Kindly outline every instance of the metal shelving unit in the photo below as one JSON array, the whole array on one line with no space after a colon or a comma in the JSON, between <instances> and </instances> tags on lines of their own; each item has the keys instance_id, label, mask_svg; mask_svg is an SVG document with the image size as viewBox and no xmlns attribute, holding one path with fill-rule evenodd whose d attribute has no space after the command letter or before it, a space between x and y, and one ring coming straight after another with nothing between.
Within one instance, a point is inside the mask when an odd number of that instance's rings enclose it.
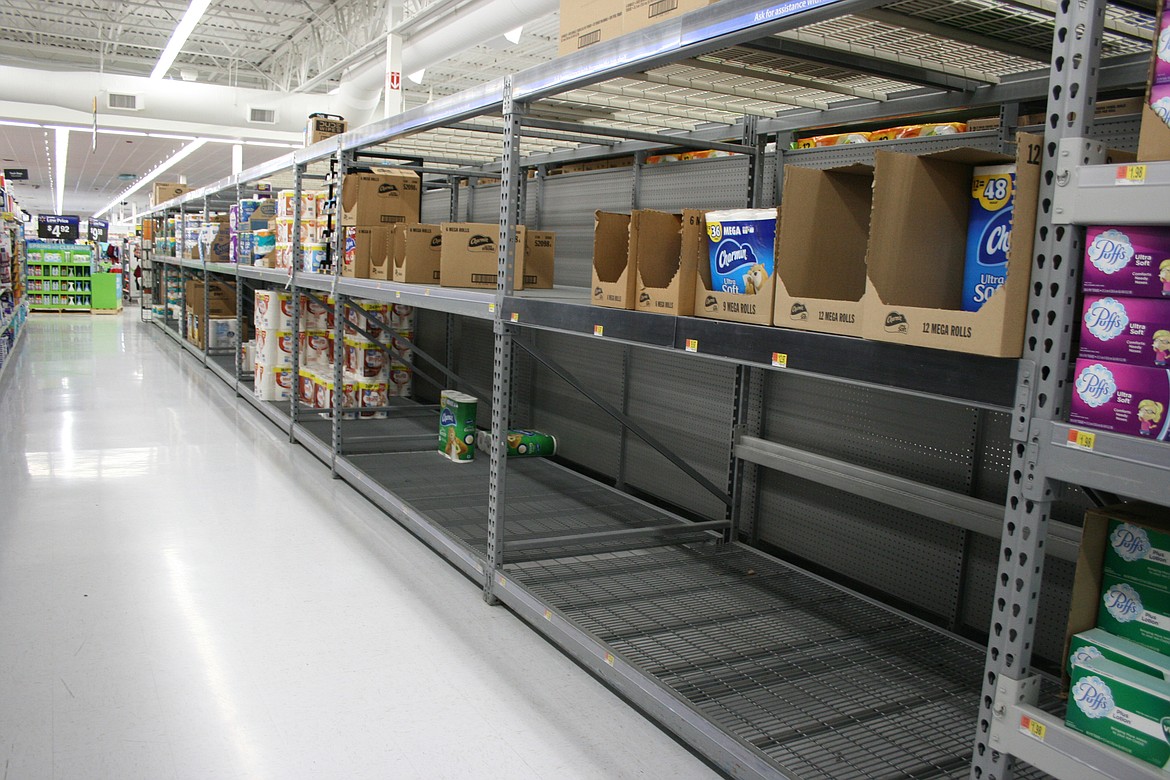
<instances>
[{"instance_id":1,"label":"metal shelving unit","mask_svg":"<svg viewBox=\"0 0 1170 780\"><path fill-rule=\"evenodd\" d=\"M1035 299L1024 360L998 360L790 330L590 307L580 286L512 294L514 226L562 227L574 261L587 228L555 210L670 203L658 184L693 169L644 166L646 152L675 147L735 150L745 162L705 162L733 182L735 206L780 199L784 163L822 167L870 160L877 147L919 153L962 144L999 149L1024 103L1047 101L1048 114L1077 117L1048 135L1060 145L1044 162L1055 183L1044 190L1057 221L1142 221L1170 183L1170 164L1148 166L1144 187L1117 188L1115 166L1085 166L1099 145L1084 140L1097 92L1137 86L1145 79L1147 13L1098 1L1049 13L1030 5L980 5L992 18L977 29L961 28L961 10L855 0L773 5L724 0L716 5L349 132L233 176L159 207L163 213L214 209L248 182L276 177L298 191L312 166L330 162L341 173L367 156L405 155L430 134L451 141L454 158L423 163L424 211L456 221L500 221L498 290L461 290L161 258L156 263L186 273L235 277L242 321L244 283L334 297L338 308L354 297L410 305L445 317L445 342L425 363L455 384L486 383L495 443L488 457L451 473L442 496L432 486L443 459L433 451L433 408L397 403L386 420L346 420L299 404L256 401L237 361L197 352L164 318L157 323L273 422L470 577L483 584L488 603L503 603L667 728L734 777L1061 777L1144 777L1153 771L1064 729L1053 684L1032 669L1045 556L1051 569L1075 560L1080 531L1057 506L1073 484L1162 502L1170 459L1159 445L1098 433L1093 452L1070 448L1062 408L1074 295ZM809 485L863 517L879 504L900 508L891 529L926 528L957 545L954 629L968 590L996 605L987 649L925 620L750 546L768 540L763 508L776 488ZM903 461L958 460L965 479L912 475L864 464L856 446L838 448L853 458L781 441L768 402L795 383L849 403L876 392L871 440L907 449ZM551 385L581 392L602 411L576 420L580 430L612 426L616 488L546 460L506 460L499 436L523 411L565 405ZM1001 103L1002 131L787 153L792 132ZM647 427L646 364L717 377L710 424L698 419L678 422L717 440L714 454L679 450L698 433ZM929 67L919 55L952 33L957 51L1000 49L999 71L981 71L977 57L949 70ZM932 425L970 439L971 460L894 430L921 428L928 414ZM550 175L563 162L639 154L625 180L610 172ZM864 53L841 42L875 26L914 37L899 51ZM1037 256L1079 257L1076 230L1060 238L1041 224ZM1071 291L1077 262L1036 265L1032 278ZM615 372L617 391L583 380L576 370L593 362ZM490 134L497 144L496 158L476 161L464 139ZM631 81L657 84L642 111L621 98ZM636 471L649 465L673 495L656 502ZM1110 118L1095 131L1114 142L1135 127ZM726 121L677 127L712 103ZM582 194L603 192L605 203L582 203ZM1021 717L1043 728L1021 733ZM1051 59L1078 67L1035 67Z\"/></svg>"}]
</instances>

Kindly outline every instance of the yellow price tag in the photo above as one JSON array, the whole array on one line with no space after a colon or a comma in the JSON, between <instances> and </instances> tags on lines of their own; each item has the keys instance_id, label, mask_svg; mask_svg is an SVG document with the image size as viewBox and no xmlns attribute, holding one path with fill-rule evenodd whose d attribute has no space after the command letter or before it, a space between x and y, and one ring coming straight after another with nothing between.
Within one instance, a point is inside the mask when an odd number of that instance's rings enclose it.
<instances>
[{"instance_id":1,"label":"yellow price tag","mask_svg":"<svg viewBox=\"0 0 1170 780\"><path fill-rule=\"evenodd\" d=\"M496 310L496 304L493 303L488 305L488 309L489 313L494 313Z\"/></svg>"},{"instance_id":2,"label":"yellow price tag","mask_svg":"<svg viewBox=\"0 0 1170 780\"><path fill-rule=\"evenodd\" d=\"M498 578L498 582L501 587L507 587L507 581L505 577L503 576L499 576Z\"/></svg>"},{"instance_id":3,"label":"yellow price tag","mask_svg":"<svg viewBox=\"0 0 1170 780\"><path fill-rule=\"evenodd\" d=\"M685 343L685 352L698 353L698 339L687 339Z\"/></svg>"},{"instance_id":4,"label":"yellow price tag","mask_svg":"<svg viewBox=\"0 0 1170 780\"><path fill-rule=\"evenodd\" d=\"M518 312L513 312L510 318L512 322L519 322L519 316Z\"/></svg>"},{"instance_id":5,"label":"yellow price tag","mask_svg":"<svg viewBox=\"0 0 1170 780\"><path fill-rule=\"evenodd\" d=\"M594 325L593 331L593 335L600 337L604 335L604 329L603 325L596 324L598 325Z\"/></svg>"},{"instance_id":6,"label":"yellow price tag","mask_svg":"<svg viewBox=\"0 0 1170 780\"><path fill-rule=\"evenodd\" d=\"M787 368L788 356L784 353L772 353L771 365L774 367L783 368Z\"/></svg>"},{"instance_id":7,"label":"yellow price tag","mask_svg":"<svg viewBox=\"0 0 1170 780\"><path fill-rule=\"evenodd\" d=\"M428 288L424 289L424 296L430 296L430 290L431 289Z\"/></svg>"},{"instance_id":8,"label":"yellow price tag","mask_svg":"<svg viewBox=\"0 0 1170 780\"><path fill-rule=\"evenodd\" d=\"M545 610L544 615L545 619L549 621L553 620L552 619L552 614L550 610Z\"/></svg>"},{"instance_id":9,"label":"yellow price tag","mask_svg":"<svg viewBox=\"0 0 1170 780\"><path fill-rule=\"evenodd\" d=\"M605 662L612 667L615 662L615 656L611 653L606 653L605 658Z\"/></svg>"},{"instance_id":10,"label":"yellow price tag","mask_svg":"<svg viewBox=\"0 0 1170 780\"><path fill-rule=\"evenodd\" d=\"M1021 731L1041 741L1045 740L1046 736L1046 725L1034 720L1027 716L1021 716Z\"/></svg>"},{"instance_id":11,"label":"yellow price tag","mask_svg":"<svg viewBox=\"0 0 1170 780\"><path fill-rule=\"evenodd\" d=\"M1147 176L1147 165L1125 165L1118 166L1116 176L1116 184L1121 185L1126 185L1145 184Z\"/></svg>"},{"instance_id":12,"label":"yellow price tag","mask_svg":"<svg viewBox=\"0 0 1170 780\"><path fill-rule=\"evenodd\" d=\"M1073 429L1069 431L1068 440L1068 446L1091 451L1095 448L1095 433Z\"/></svg>"}]
</instances>

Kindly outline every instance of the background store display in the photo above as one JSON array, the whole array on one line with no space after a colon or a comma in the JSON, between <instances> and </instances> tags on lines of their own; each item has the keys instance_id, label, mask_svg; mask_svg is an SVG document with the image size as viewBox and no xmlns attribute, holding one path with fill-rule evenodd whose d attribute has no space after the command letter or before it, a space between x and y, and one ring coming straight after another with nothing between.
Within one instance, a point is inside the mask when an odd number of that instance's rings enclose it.
<instances>
[{"instance_id":1,"label":"background store display","mask_svg":"<svg viewBox=\"0 0 1170 780\"><path fill-rule=\"evenodd\" d=\"M36 311L89 311L91 307L93 263L93 251L91 247L74 244L49 244L31 241L28 245L28 285L30 308Z\"/></svg>"}]
</instances>

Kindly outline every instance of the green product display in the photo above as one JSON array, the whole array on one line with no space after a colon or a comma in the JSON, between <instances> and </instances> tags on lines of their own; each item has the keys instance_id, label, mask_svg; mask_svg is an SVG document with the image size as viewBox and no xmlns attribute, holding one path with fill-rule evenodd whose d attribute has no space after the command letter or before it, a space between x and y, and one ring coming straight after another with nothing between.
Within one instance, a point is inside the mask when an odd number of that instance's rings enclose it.
<instances>
[{"instance_id":1,"label":"green product display","mask_svg":"<svg viewBox=\"0 0 1170 780\"><path fill-rule=\"evenodd\" d=\"M1117 636L1126 638L1160 653L1170 654L1170 595L1155 588L1117 578L1107 574L1103 577L1098 612L1097 627Z\"/></svg>"},{"instance_id":2,"label":"green product display","mask_svg":"<svg viewBox=\"0 0 1170 780\"><path fill-rule=\"evenodd\" d=\"M29 286L27 291L30 310L53 310L86 311L91 310L91 296L98 294L94 286L97 277L92 272L93 248L81 245L29 243L26 252ZM105 308L116 309L116 303Z\"/></svg>"},{"instance_id":3,"label":"green product display","mask_svg":"<svg viewBox=\"0 0 1170 780\"><path fill-rule=\"evenodd\" d=\"M1118 520L1110 520L1108 531L1108 545L1105 549L1104 560L1104 572L1109 575L1151 588L1170 593L1170 534Z\"/></svg>"},{"instance_id":4,"label":"green product display","mask_svg":"<svg viewBox=\"0 0 1170 780\"><path fill-rule=\"evenodd\" d=\"M1170 679L1170 658L1124 637L1115 636L1099 628L1075 634L1070 643L1069 662L1069 671L1078 661L1083 662L1099 658L1103 658L1160 679Z\"/></svg>"},{"instance_id":5,"label":"green product display","mask_svg":"<svg viewBox=\"0 0 1170 780\"><path fill-rule=\"evenodd\" d=\"M1074 663L1065 723L1072 729L1158 767L1166 768L1170 760L1170 683L1103 658Z\"/></svg>"},{"instance_id":6,"label":"green product display","mask_svg":"<svg viewBox=\"0 0 1170 780\"><path fill-rule=\"evenodd\" d=\"M119 274L111 273L98 273L92 277L92 305L93 309L114 310L118 308L120 302L119 287Z\"/></svg>"}]
</instances>

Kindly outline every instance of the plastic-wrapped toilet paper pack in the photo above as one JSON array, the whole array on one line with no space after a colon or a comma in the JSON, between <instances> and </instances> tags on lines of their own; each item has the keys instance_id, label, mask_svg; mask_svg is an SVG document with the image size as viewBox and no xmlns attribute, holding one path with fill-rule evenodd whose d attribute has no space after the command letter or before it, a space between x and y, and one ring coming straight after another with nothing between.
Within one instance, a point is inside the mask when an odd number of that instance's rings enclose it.
<instances>
[{"instance_id":1,"label":"plastic-wrapped toilet paper pack","mask_svg":"<svg viewBox=\"0 0 1170 780\"><path fill-rule=\"evenodd\" d=\"M257 330L291 330L293 325L292 298L291 294L282 292L266 290L257 290L255 294L254 325Z\"/></svg>"}]
</instances>

